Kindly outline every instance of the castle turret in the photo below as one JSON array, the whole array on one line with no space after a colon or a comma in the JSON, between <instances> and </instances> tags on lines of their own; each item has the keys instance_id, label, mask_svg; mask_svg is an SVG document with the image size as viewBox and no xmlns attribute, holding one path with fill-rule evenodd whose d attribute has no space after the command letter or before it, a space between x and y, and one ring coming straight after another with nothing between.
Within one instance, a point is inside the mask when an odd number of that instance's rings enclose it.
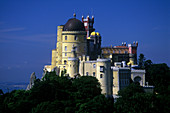
<instances>
[{"instance_id":1,"label":"castle turret","mask_svg":"<svg viewBox=\"0 0 170 113\"><path fill-rule=\"evenodd\" d=\"M107 96L112 96L112 91L113 83L112 79L113 81L113 77L111 73L111 63L110 59L97 59L97 67L96 65L97 69L97 78L101 84L102 94L105 94Z\"/></svg>"},{"instance_id":2,"label":"castle turret","mask_svg":"<svg viewBox=\"0 0 170 113\"><path fill-rule=\"evenodd\" d=\"M75 77L78 73L78 58L76 56L76 49L75 51L76 47L73 45L71 53L71 57L68 58L68 64L67 71L69 76L71 77Z\"/></svg>"},{"instance_id":3,"label":"castle turret","mask_svg":"<svg viewBox=\"0 0 170 113\"><path fill-rule=\"evenodd\" d=\"M128 44L129 50L129 61L128 65L133 65L137 64L137 52L138 42L137 41L135 42L134 40L133 44Z\"/></svg>"},{"instance_id":4,"label":"castle turret","mask_svg":"<svg viewBox=\"0 0 170 113\"><path fill-rule=\"evenodd\" d=\"M87 33L87 39L89 37L91 33L95 30L93 27L94 21L94 17L93 15L91 19L89 16L89 14L85 19L83 15L82 18L82 22L84 23L85 29Z\"/></svg>"}]
</instances>

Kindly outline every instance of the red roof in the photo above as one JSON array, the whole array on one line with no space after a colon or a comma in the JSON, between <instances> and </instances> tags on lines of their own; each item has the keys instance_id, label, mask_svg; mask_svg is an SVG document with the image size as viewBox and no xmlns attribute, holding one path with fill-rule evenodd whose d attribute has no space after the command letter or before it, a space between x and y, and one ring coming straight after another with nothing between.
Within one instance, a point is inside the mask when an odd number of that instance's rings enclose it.
<instances>
[{"instance_id":1,"label":"red roof","mask_svg":"<svg viewBox=\"0 0 170 113\"><path fill-rule=\"evenodd\" d=\"M114 48L129 48L126 46L114 46Z\"/></svg>"}]
</instances>

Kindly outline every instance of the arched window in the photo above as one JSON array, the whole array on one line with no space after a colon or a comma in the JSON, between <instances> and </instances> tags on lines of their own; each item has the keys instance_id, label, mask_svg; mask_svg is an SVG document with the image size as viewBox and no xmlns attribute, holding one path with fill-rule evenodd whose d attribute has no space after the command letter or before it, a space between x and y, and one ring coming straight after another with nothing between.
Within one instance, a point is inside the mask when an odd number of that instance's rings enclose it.
<instances>
[{"instance_id":1,"label":"arched window","mask_svg":"<svg viewBox=\"0 0 170 113\"><path fill-rule=\"evenodd\" d=\"M65 36L65 40L67 40L67 36Z\"/></svg>"},{"instance_id":2,"label":"arched window","mask_svg":"<svg viewBox=\"0 0 170 113\"><path fill-rule=\"evenodd\" d=\"M93 76L95 77L95 72L93 72Z\"/></svg>"},{"instance_id":3,"label":"arched window","mask_svg":"<svg viewBox=\"0 0 170 113\"><path fill-rule=\"evenodd\" d=\"M67 61L65 59L64 62L65 66L67 63Z\"/></svg>"},{"instance_id":4,"label":"arched window","mask_svg":"<svg viewBox=\"0 0 170 113\"><path fill-rule=\"evenodd\" d=\"M134 78L134 82L136 82L140 84L141 79L142 78L138 76Z\"/></svg>"},{"instance_id":5,"label":"arched window","mask_svg":"<svg viewBox=\"0 0 170 113\"><path fill-rule=\"evenodd\" d=\"M100 74L100 78L103 78L103 76L104 75Z\"/></svg>"},{"instance_id":6,"label":"arched window","mask_svg":"<svg viewBox=\"0 0 170 113\"><path fill-rule=\"evenodd\" d=\"M86 72L86 76L88 76L88 72Z\"/></svg>"}]
</instances>

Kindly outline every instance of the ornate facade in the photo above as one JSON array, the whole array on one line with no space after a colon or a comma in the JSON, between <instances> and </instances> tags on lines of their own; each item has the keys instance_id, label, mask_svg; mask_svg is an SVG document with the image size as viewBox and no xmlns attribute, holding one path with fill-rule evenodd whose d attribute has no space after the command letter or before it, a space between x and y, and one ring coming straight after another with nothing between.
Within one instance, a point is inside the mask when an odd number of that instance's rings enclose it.
<instances>
[{"instance_id":1,"label":"ornate facade","mask_svg":"<svg viewBox=\"0 0 170 113\"><path fill-rule=\"evenodd\" d=\"M101 47L101 35L93 29L94 19L93 15L91 19L88 15L85 19L82 15L82 21L76 19L76 15L74 13L74 18L69 19L65 25L58 26L57 31L57 38L56 49L52 50L52 56L51 65L44 66L44 72L51 71L55 70L59 76L63 70L67 70L66 76L74 77L78 75L83 76L93 76L97 78L101 84L102 92L104 94L107 96L111 96L114 94L116 95L119 90L129 85L130 79L138 81L142 86L145 84L145 71L139 71L131 68L137 64L137 51L138 43L136 42L127 46L125 42L121 46L107 47Z\"/></svg>"}]
</instances>

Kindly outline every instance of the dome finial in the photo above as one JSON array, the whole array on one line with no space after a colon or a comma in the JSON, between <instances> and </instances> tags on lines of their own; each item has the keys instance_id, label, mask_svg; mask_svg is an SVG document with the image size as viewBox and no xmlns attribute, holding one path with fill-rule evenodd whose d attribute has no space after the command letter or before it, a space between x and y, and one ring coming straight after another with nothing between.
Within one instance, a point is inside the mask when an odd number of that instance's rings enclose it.
<instances>
[{"instance_id":1,"label":"dome finial","mask_svg":"<svg viewBox=\"0 0 170 113\"><path fill-rule=\"evenodd\" d=\"M76 18L76 14L75 13L73 14L74 18Z\"/></svg>"},{"instance_id":2,"label":"dome finial","mask_svg":"<svg viewBox=\"0 0 170 113\"><path fill-rule=\"evenodd\" d=\"M75 8L74 11L73 17L76 18Z\"/></svg>"}]
</instances>

